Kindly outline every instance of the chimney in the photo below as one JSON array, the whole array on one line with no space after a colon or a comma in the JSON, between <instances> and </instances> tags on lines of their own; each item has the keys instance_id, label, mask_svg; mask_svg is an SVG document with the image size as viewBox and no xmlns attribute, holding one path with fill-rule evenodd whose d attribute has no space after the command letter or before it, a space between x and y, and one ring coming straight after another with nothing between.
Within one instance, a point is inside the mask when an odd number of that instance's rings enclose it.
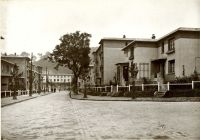
<instances>
[{"instance_id":1,"label":"chimney","mask_svg":"<svg viewBox=\"0 0 200 140\"><path fill-rule=\"evenodd\" d=\"M126 35L123 35L123 38L126 38Z\"/></svg>"},{"instance_id":2,"label":"chimney","mask_svg":"<svg viewBox=\"0 0 200 140\"><path fill-rule=\"evenodd\" d=\"M16 53L13 54L16 56Z\"/></svg>"},{"instance_id":3,"label":"chimney","mask_svg":"<svg viewBox=\"0 0 200 140\"><path fill-rule=\"evenodd\" d=\"M155 34L152 34L152 39L155 39L156 38Z\"/></svg>"}]
</instances>

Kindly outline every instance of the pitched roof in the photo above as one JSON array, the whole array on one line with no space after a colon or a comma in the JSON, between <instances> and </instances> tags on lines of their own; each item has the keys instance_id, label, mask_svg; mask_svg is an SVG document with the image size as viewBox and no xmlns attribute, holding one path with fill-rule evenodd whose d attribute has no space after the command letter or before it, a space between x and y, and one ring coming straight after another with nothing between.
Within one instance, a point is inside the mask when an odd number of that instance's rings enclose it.
<instances>
[{"instance_id":1,"label":"pitched roof","mask_svg":"<svg viewBox=\"0 0 200 140\"><path fill-rule=\"evenodd\" d=\"M102 41L107 41L105 40L112 41L130 41L136 39L134 38L123 38L109 37L104 37L106 38L102 38L99 43L100 45Z\"/></svg>"},{"instance_id":2,"label":"pitched roof","mask_svg":"<svg viewBox=\"0 0 200 140\"><path fill-rule=\"evenodd\" d=\"M132 43L141 42L147 42L154 43L166 38L175 33L179 31L183 31L196 32L200 32L200 28L191 28L181 27L165 35L158 39L143 39L137 38L135 39L123 48L122 50L124 50L130 47L130 45L134 44Z\"/></svg>"},{"instance_id":3,"label":"pitched roof","mask_svg":"<svg viewBox=\"0 0 200 140\"><path fill-rule=\"evenodd\" d=\"M154 43L158 41L157 39L147 39L141 38L137 38L131 42L123 48L121 49L124 50L130 47L130 45L134 44L132 43L141 42L145 42Z\"/></svg>"}]
</instances>

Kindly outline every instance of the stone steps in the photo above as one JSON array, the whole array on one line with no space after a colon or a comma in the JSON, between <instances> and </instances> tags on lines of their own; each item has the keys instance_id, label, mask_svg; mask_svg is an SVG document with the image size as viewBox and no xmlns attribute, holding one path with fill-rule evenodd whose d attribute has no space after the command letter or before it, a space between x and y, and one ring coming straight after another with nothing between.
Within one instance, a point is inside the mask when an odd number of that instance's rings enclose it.
<instances>
[{"instance_id":1,"label":"stone steps","mask_svg":"<svg viewBox=\"0 0 200 140\"><path fill-rule=\"evenodd\" d=\"M167 91L157 91L154 93L154 97L163 97Z\"/></svg>"}]
</instances>

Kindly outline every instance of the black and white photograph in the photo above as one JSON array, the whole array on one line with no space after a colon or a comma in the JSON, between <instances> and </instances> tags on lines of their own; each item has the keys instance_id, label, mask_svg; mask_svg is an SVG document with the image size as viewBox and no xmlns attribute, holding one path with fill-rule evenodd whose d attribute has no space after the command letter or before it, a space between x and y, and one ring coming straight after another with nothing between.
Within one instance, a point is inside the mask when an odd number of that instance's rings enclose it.
<instances>
[{"instance_id":1,"label":"black and white photograph","mask_svg":"<svg viewBox=\"0 0 200 140\"><path fill-rule=\"evenodd\" d=\"M200 140L200 0L0 0L0 42L1 60L0 64L1 84L1 140L166 140Z\"/></svg>"}]
</instances>

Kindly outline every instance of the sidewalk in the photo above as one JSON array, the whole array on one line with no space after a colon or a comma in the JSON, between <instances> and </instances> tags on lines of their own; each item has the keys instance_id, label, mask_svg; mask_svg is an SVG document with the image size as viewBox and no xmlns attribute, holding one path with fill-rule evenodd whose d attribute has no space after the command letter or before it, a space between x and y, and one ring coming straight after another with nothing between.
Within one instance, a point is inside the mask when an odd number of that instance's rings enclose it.
<instances>
[{"instance_id":1,"label":"sidewalk","mask_svg":"<svg viewBox=\"0 0 200 140\"><path fill-rule=\"evenodd\" d=\"M141 101L158 102L200 102L200 97L177 97L167 98L151 97L144 97L142 98L140 97L133 99L129 97L119 97L103 96L95 96L87 95L87 98L83 98L83 94L81 93L77 94L79 95L74 95L72 92L71 98L74 99L79 100L83 100L100 101Z\"/></svg>"},{"instance_id":2,"label":"sidewalk","mask_svg":"<svg viewBox=\"0 0 200 140\"><path fill-rule=\"evenodd\" d=\"M42 96L44 96L50 94L51 92L47 93L39 93L41 94L36 93L31 96L27 95L23 95L17 96L17 100L13 100L13 97L11 97L1 98L1 107L7 106L10 105L21 102L32 99Z\"/></svg>"}]
</instances>

